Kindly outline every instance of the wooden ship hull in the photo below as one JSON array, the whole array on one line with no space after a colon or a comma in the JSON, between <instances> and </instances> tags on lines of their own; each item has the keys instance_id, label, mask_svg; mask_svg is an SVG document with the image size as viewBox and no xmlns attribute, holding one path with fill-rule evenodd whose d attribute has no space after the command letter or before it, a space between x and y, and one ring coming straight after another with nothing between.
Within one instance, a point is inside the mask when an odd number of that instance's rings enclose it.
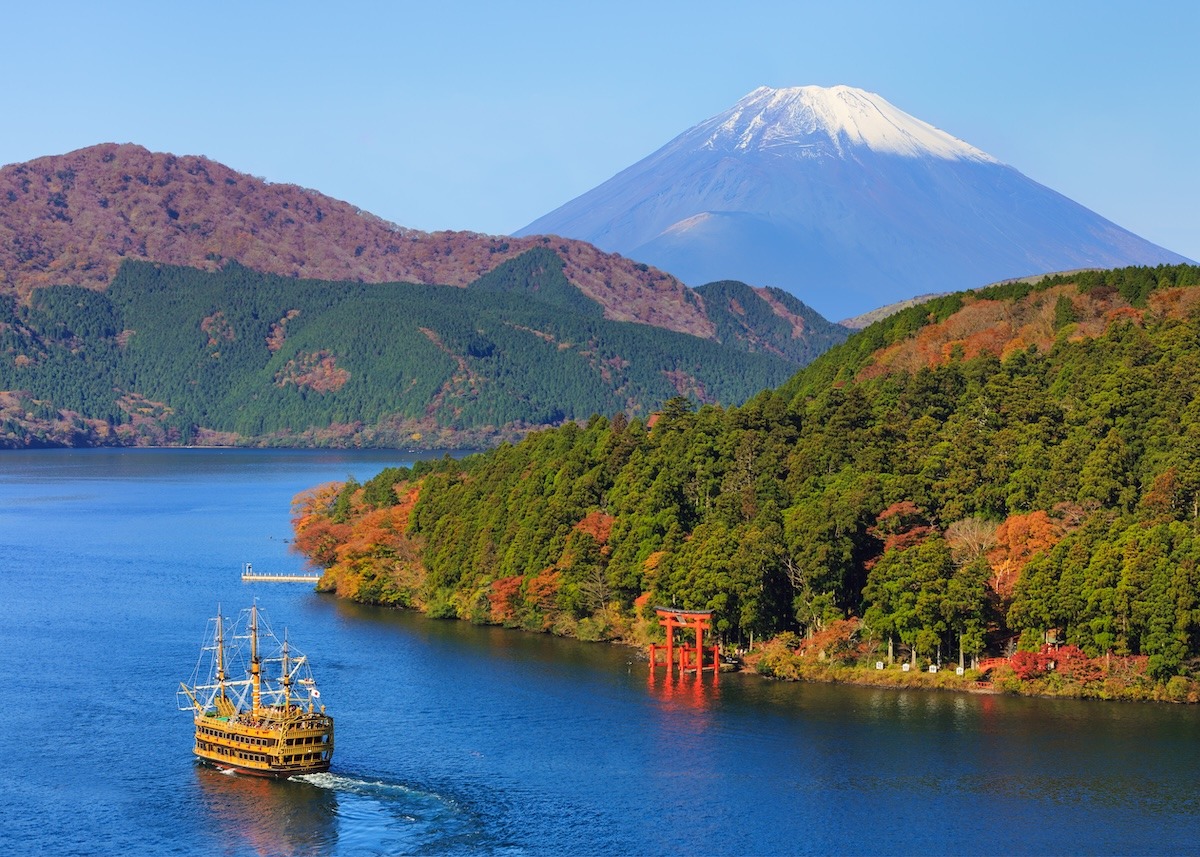
<instances>
[{"instance_id":1,"label":"wooden ship hull","mask_svg":"<svg viewBox=\"0 0 1200 857\"><path fill-rule=\"evenodd\" d=\"M333 720L330 716L300 712L301 716L282 722L243 722L245 718L199 715L195 717L195 739L194 754L202 761L221 769L250 775L280 779L306 774L326 772L330 767L334 746Z\"/></svg>"}]
</instances>

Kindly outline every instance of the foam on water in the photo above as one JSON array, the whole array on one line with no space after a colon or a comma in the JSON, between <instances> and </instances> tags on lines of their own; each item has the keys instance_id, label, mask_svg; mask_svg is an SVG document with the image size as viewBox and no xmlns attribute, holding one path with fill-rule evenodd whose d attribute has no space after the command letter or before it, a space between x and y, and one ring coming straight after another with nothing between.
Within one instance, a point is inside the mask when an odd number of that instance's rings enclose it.
<instances>
[{"instance_id":1,"label":"foam on water","mask_svg":"<svg viewBox=\"0 0 1200 857\"><path fill-rule=\"evenodd\" d=\"M478 819L453 798L385 779L328 772L295 777L295 781L329 791L335 795L339 845L353 852L356 848L376 849L380 847L408 852L429 849L454 851L462 849L480 852L492 851Z\"/></svg>"}]
</instances>

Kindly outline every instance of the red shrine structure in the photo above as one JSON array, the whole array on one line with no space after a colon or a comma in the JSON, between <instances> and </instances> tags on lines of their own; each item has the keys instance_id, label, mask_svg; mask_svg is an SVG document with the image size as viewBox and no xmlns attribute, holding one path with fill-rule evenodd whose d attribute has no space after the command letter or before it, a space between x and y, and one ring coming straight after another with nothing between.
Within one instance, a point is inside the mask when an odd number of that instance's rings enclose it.
<instances>
[{"instance_id":1,"label":"red shrine structure","mask_svg":"<svg viewBox=\"0 0 1200 857\"><path fill-rule=\"evenodd\" d=\"M694 671L698 677L706 670L711 669L715 676L719 671L719 646L711 646L711 662L705 665L704 631L711 631L713 610L681 610L656 606L655 611L666 633L665 645L651 644L649 648L651 670L660 664L665 664L669 677L674 667L678 647L678 669L681 676L687 671ZM676 648L675 630L690 630L694 632L694 645L689 645L683 640Z\"/></svg>"}]
</instances>

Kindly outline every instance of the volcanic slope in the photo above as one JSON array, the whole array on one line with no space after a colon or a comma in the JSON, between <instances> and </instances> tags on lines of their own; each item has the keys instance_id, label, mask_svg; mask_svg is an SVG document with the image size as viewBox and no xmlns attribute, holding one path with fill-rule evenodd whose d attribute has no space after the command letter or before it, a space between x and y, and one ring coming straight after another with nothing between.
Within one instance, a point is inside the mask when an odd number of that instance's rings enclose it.
<instances>
[{"instance_id":1,"label":"volcanic slope","mask_svg":"<svg viewBox=\"0 0 1200 857\"><path fill-rule=\"evenodd\" d=\"M981 287L1001 280L1076 269L1181 263L1187 259L1144 240L964 142L896 108L878 95L846 86L755 89L727 111L702 122L607 181L517 231L515 235L554 234L576 238L672 272L690 285L728 278L786 289L829 318L847 318L917 295Z\"/></svg>"}]
</instances>

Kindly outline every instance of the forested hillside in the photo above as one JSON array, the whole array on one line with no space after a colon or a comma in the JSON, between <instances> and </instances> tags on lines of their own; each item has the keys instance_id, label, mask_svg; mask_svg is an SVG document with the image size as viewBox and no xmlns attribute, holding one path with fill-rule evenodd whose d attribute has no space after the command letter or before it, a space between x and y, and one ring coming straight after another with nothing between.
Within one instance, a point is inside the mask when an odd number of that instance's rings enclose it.
<instances>
[{"instance_id":1,"label":"forested hillside","mask_svg":"<svg viewBox=\"0 0 1200 857\"><path fill-rule=\"evenodd\" d=\"M34 290L28 302L0 299L0 390L17 391L0 402L0 445L143 443L235 443L471 446L520 435L525 429L619 411L645 415L675 395L698 402L738 403L765 386L779 383L824 347L843 338L839 331L810 329L808 338L794 335L806 309L795 301L778 316L758 293L741 284L721 284L720 300L710 301L711 318L729 344L654 327L604 318L604 310L565 278L560 256L542 247L507 261L466 288L412 284L334 283L261 274L232 262L217 273L128 261L105 292L65 285ZM755 331L729 305L740 296L739 308L765 307Z\"/></svg>"},{"instance_id":2,"label":"forested hillside","mask_svg":"<svg viewBox=\"0 0 1200 857\"><path fill-rule=\"evenodd\" d=\"M874 324L779 387L727 410L672 399L652 423L616 411L465 459L384 472L365 485L323 486L297 499L296 546L327 571L324 584L346 597L587 638L637 638L648 631L641 608L653 603L716 611L717 634L730 643L794 632L772 669L786 673L786 658L812 651L801 639L819 640L819 657L836 662L872 662L893 653L914 663L1027 650L1025 679L1046 671L1036 652L1046 640L1066 645L1053 678L1078 692L1119 695L1138 682L1154 684L1193 673L1200 648L1200 268L1180 266L1093 272L946 296ZM1195 685L1182 678L1169 691L1186 695Z\"/></svg>"}]
</instances>

